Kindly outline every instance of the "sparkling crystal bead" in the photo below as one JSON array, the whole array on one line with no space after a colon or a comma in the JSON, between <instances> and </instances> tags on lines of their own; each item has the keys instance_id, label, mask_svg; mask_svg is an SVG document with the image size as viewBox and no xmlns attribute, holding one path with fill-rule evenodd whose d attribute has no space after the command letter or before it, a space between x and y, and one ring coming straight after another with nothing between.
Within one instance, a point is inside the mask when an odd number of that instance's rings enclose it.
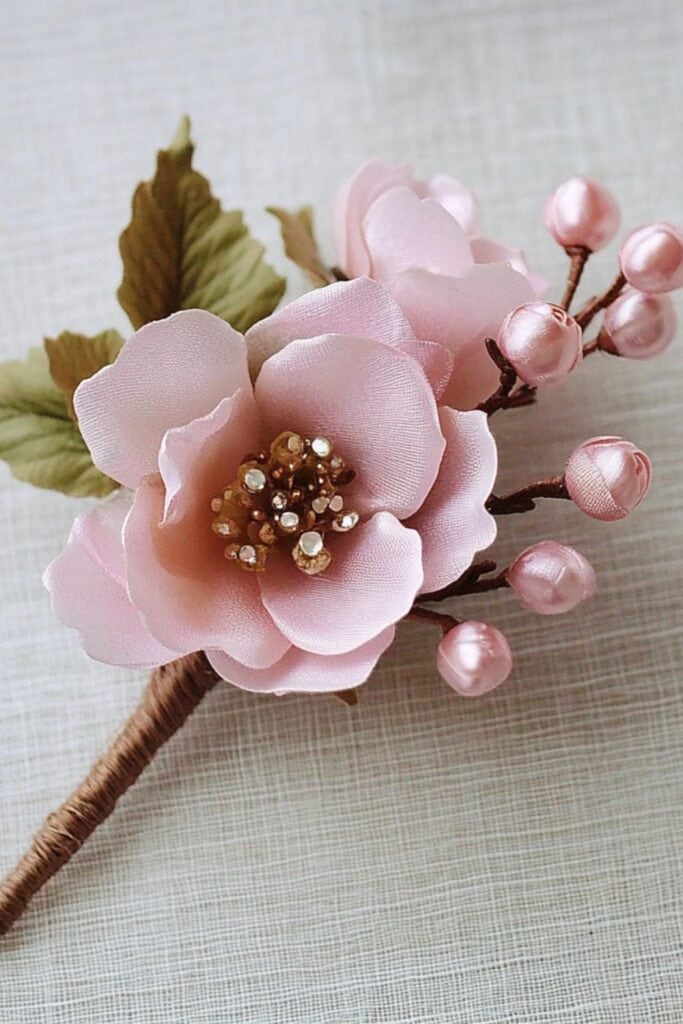
<instances>
[{"instance_id":1,"label":"sparkling crystal bead","mask_svg":"<svg viewBox=\"0 0 683 1024\"><path fill-rule=\"evenodd\" d=\"M313 558L321 552L323 548L323 541L321 535L315 531L307 531L300 536L298 545L304 555L309 558Z\"/></svg>"}]
</instances>

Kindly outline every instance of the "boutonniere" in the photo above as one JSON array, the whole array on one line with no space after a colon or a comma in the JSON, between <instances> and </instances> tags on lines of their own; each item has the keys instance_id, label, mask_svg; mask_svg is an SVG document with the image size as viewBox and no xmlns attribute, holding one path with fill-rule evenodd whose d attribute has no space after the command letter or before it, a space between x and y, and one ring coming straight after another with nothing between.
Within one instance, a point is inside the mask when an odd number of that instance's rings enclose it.
<instances>
[{"instance_id":1,"label":"boutonniere","mask_svg":"<svg viewBox=\"0 0 683 1024\"><path fill-rule=\"evenodd\" d=\"M313 285L304 295L280 306L286 282L269 266L238 211L225 212L195 166L186 119L169 148L158 153L155 176L134 192L131 222L120 237L123 277L117 295L134 328L127 340L111 329L91 337L65 330L18 362L0 366L0 454L21 481L96 500L76 517L66 544L44 574L56 616L77 631L85 653L103 662L152 672L140 704L114 743L67 801L46 822L23 859L0 888L0 933L10 928L35 894L81 846L210 689L220 682L263 694L333 694L352 705L403 621L423 621L435 626L435 666L453 692L476 697L504 683L513 668L510 644L496 625L467 618L467 595L508 591L538 615L564 614L595 593L595 574L587 558L560 540L542 538L502 568L487 556L503 517L530 512L543 499L567 501L595 520L614 521L627 516L647 495L652 466L638 445L615 436L581 439L552 479L523 479L528 467L517 465L520 487L505 495L495 491L498 461L490 419L513 415L600 353L639 360L661 353L675 335L676 319L669 292L683 285L683 233L666 221L626 233L613 285L575 310L576 291L590 257L615 237L620 219L616 202L602 184L576 177L562 184L545 204L545 224L569 257L568 280L557 302L546 297L548 285L514 246L481 235L475 196L449 176L418 180L409 168L370 161L341 187L331 208L336 252L328 261L316 245L311 210L268 209L280 222L285 250Z\"/></svg>"}]
</instances>

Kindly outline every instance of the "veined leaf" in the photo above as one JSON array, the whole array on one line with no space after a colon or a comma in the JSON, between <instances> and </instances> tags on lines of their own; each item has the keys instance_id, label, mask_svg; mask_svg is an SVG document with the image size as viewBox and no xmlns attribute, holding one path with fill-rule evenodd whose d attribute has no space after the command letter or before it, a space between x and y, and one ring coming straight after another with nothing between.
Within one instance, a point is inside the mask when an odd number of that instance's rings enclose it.
<instances>
[{"instance_id":1,"label":"veined leaf","mask_svg":"<svg viewBox=\"0 0 683 1024\"><path fill-rule=\"evenodd\" d=\"M73 396L78 384L92 376L100 369L114 362L124 342L118 331L109 329L93 337L66 331L61 333L56 339L46 338L44 344L48 359L51 376L64 395L71 418L75 421L76 417L73 408Z\"/></svg>"},{"instance_id":2,"label":"veined leaf","mask_svg":"<svg viewBox=\"0 0 683 1024\"><path fill-rule=\"evenodd\" d=\"M319 287L332 283L336 278L325 265L320 255L313 229L313 212L311 206L306 206L293 213L278 207L267 207L267 211L280 221L282 237L286 255L306 273L314 286Z\"/></svg>"},{"instance_id":3,"label":"veined leaf","mask_svg":"<svg viewBox=\"0 0 683 1024\"><path fill-rule=\"evenodd\" d=\"M131 222L121 235L120 248L124 266L123 279L118 291L119 301L136 329L150 321L163 318L180 309L201 308L220 316L238 330L243 331L273 311L283 294L286 282L263 259L263 246L251 237L239 211L223 212L218 200L212 195L208 181L192 167L193 147L189 132L189 120L184 118L170 147L158 153L156 174L150 182L141 183L134 193Z\"/></svg>"},{"instance_id":4,"label":"veined leaf","mask_svg":"<svg viewBox=\"0 0 683 1024\"><path fill-rule=\"evenodd\" d=\"M51 377L47 353L37 348L29 351L26 361L12 361L0 365L0 458L8 463L15 477L39 487L56 490L72 496L104 496L120 486L99 471L94 465L86 445L69 413L65 396Z\"/></svg>"}]
</instances>

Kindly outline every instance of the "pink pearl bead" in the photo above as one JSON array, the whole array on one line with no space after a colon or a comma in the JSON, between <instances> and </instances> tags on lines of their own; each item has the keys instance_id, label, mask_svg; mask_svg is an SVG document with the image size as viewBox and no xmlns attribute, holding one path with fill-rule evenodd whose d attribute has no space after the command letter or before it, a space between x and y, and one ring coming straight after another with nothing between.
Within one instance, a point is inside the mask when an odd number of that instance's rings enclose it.
<instances>
[{"instance_id":1,"label":"pink pearl bead","mask_svg":"<svg viewBox=\"0 0 683 1024\"><path fill-rule=\"evenodd\" d=\"M437 651L437 668L442 677L455 691L464 696L479 696L498 686L506 680L512 668L512 655L506 638L497 628L481 622L469 621L457 625L444 636Z\"/></svg>"},{"instance_id":2,"label":"pink pearl bead","mask_svg":"<svg viewBox=\"0 0 683 1024\"><path fill-rule=\"evenodd\" d=\"M567 462L565 473L565 483L570 496L577 506L592 518L605 521L614 521L626 517L643 500L650 486L652 470L649 458L632 443L621 438L605 436L589 439L576 448Z\"/></svg>"},{"instance_id":3,"label":"pink pearl bead","mask_svg":"<svg viewBox=\"0 0 683 1024\"><path fill-rule=\"evenodd\" d=\"M620 262L622 271L629 284L640 291L648 293L659 293L672 291L683 286L683 231L679 226L666 222L661 222L644 226L635 230L627 237L620 250Z\"/></svg>"},{"instance_id":4,"label":"pink pearl bead","mask_svg":"<svg viewBox=\"0 0 683 1024\"><path fill-rule=\"evenodd\" d=\"M581 246L596 251L604 247L615 235L620 223L620 213L616 201L608 190L590 178L574 177L562 183L547 200L544 209L544 223L555 240L564 247Z\"/></svg>"},{"instance_id":5,"label":"pink pearl bead","mask_svg":"<svg viewBox=\"0 0 683 1024\"><path fill-rule=\"evenodd\" d=\"M534 386L557 383L576 368L582 357L582 332L575 320L560 307L543 301L538 301L525 304L512 311L503 322L498 339L499 348L525 383Z\"/></svg>"},{"instance_id":6,"label":"pink pearl bead","mask_svg":"<svg viewBox=\"0 0 683 1024\"><path fill-rule=\"evenodd\" d=\"M607 309L600 337L600 347L619 356L635 359L646 359L654 357L666 349L675 336L677 329L677 314L671 298L667 294L650 295L630 289L624 293Z\"/></svg>"},{"instance_id":7,"label":"pink pearl bead","mask_svg":"<svg viewBox=\"0 0 683 1024\"><path fill-rule=\"evenodd\" d=\"M571 547L547 540L530 547L520 554L507 571L506 579L522 603L531 610L543 615L553 615L569 612L581 602L595 593L596 580L593 568L583 555Z\"/></svg>"}]
</instances>

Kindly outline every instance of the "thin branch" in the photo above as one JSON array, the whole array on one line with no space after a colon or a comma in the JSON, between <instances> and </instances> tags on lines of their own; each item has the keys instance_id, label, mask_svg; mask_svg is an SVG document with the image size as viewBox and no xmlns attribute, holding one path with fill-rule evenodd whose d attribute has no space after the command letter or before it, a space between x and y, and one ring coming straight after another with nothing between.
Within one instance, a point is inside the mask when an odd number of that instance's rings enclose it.
<instances>
[{"instance_id":1,"label":"thin branch","mask_svg":"<svg viewBox=\"0 0 683 1024\"><path fill-rule=\"evenodd\" d=\"M414 605L405 617L406 620L427 622L432 625L438 626L442 631L444 635L454 627L459 625L459 621L452 616L424 608L418 605Z\"/></svg>"},{"instance_id":2,"label":"thin branch","mask_svg":"<svg viewBox=\"0 0 683 1024\"><path fill-rule=\"evenodd\" d=\"M487 337L485 343L488 354L500 372L499 386L496 391L477 407L479 411L484 411L489 417L500 409L515 408L531 404L535 401L536 389L524 384L514 391L518 378L516 371L500 350L495 340Z\"/></svg>"},{"instance_id":3,"label":"thin branch","mask_svg":"<svg viewBox=\"0 0 683 1024\"><path fill-rule=\"evenodd\" d=\"M599 312L610 305L618 298L627 283L623 273L620 272L611 285L602 295L594 298L587 303L576 316L576 320L583 331L588 326Z\"/></svg>"},{"instance_id":4,"label":"thin branch","mask_svg":"<svg viewBox=\"0 0 683 1024\"><path fill-rule=\"evenodd\" d=\"M560 304L564 310L568 311L572 302L582 277L587 262L591 254L591 250L584 246L570 246L564 249L570 259L570 265L567 283L564 295Z\"/></svg>"},{"instance_id":5,"label":"thin branch","mask_svg":"<svg viewBox=\"0 0 683 1024\"><path fill-rule=\"evenodd\" d=\"M560 476L549 480L537 482L501 497L492 494L486 504L487 510L495 515L517 514L532 511L535 507L535 502L538 498L569 499L569 495L564 481L564 477Z\"/></svg>"}]
</instances>

